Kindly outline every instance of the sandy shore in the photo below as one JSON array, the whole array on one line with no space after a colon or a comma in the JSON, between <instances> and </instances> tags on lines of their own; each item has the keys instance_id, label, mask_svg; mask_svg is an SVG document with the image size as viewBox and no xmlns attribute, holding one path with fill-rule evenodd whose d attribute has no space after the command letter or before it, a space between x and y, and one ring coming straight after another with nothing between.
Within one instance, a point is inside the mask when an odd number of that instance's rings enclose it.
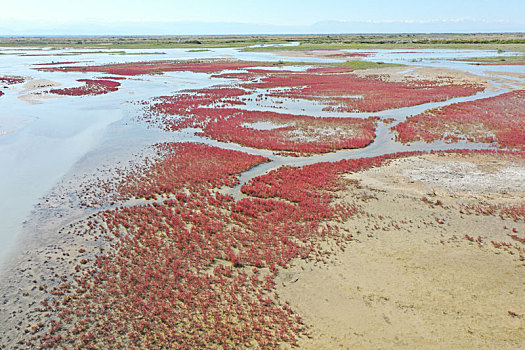
<instances>
[{"instance_id":1,"label":"sandy shore","mask_svg":"<svg viewBox=\"0 0 525 350\"><path fill-rule=\"evenodd\" d=\"M467 215L463 205L484 203L488 204L523 205L525 196L525 161L521 159L502 159L494 156L429 155L393 161L386 166L347 176L349 189L340 193L340 200L359 204L365 212L342 225L355 237L344 251L335 248L333 262L325 265L299 262L293 267L280 273L277 285L279 295L299 313L310 328L311 338L302 339L299 347L307 349L335 348L356 349L516 349L525 347L525 271L524 254L515 248L525 246L509 237L514 227L522 238L525 230L524 221L515 222L509 218L502 219L497 215ZM496 248L491 241L510 243L512 248ZM465 238L466 234L475 238L474 243ZM479 235L482 243L476 241Z\"/></svg>"},{"instance_id":2,"label":"sandy shore","mask_svg":"<svg viewBox=\"0 0 525 350\"><path fill-rule=\"evenodd\" d=\"M56 87L62 85L59 83L51 80L45 79L35 79L30 81L29 81L23 85L23 89L22 92L28 92L41 89L46 88Z\"/></svg>"},{"instance_id":3,"label":"sandy shore","mask_svg":"<svg viewBox=\"0 0 525 350\"><path fill-rule=\"evenodd\" d=\"M63 97L63 96L48 94L35 93L34 91L49 88L60 86L61 84L57 82L46 79L35 79L25 83L23 86L23 89L18 97L22 101L29 104L41 104L43 99L48 99L52 98Z\"/></svg>"}]
</instances>

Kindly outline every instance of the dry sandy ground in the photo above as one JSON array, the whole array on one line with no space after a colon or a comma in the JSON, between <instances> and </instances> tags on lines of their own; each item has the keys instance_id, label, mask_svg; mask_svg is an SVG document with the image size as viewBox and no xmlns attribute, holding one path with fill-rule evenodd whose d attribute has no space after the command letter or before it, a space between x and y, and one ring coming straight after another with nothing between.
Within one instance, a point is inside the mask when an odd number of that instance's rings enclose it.
<instances>
[{"instance_id":1,"label":"dry sandy ground","mask_svg":"<svg viewBox=\"0 0 525 350\"><path fill-rule=\"evenodd\" d=\"M43 99L55 98L60 97L64 97L59 95L45 94L36 93L33 91L40 90L46 88L50 88L60 86L61 84L57 82L46 79L35 79L24 83L22 93L17 97L21 100L29 104L41 104Z\"/></svg>"},{"instance_id":2,"label":"dry sandy ground","mask_svg":"<svg viewBox=\"0 0 525 350\"><path fill-rule=\"evenodd\" d=\"M334 249L333 263L321 265L299 261L294 267L280 272L277 285L279 295L297 311L310 328L310 338L301 338L300 349L525 349L525 260L516 247L523 249L525 245L510 238L512 228L516 228L520 237L525 237L525 224L505 217L461 214L462 204L483 203L525 204L525 160L521 159L505 159L489 156L428 155L392 161L389 165L348 176L349 190L340 193L341 200L358 203L365 212L342 225L355 237L345 250ZM491 241L511 243L511 248L495 248ZM466 240L465 234L481 239L481 243ZM439 199L443 204L435 204Z\"/></svg>"}]
</instances>

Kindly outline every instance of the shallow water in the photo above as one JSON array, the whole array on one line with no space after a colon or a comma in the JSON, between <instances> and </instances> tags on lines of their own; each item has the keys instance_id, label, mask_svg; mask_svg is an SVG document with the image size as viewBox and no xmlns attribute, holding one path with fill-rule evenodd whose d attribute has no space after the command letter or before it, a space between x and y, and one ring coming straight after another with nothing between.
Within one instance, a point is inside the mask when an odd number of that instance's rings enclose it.
<instances>
[{"instance_id":1,"label":"shallow water","mask_svg":"<svg viewBox=\"0 0 525 350\"><path fill-rule=\"evenodd\" d=\"M139 76L120 81L122 85L118 91L104 95L79 97L60 97L42 100L42 104L27 104L17 97L29 93L23 91L23 84L0 88L6 95L0 97L0 199L0 258L12 249L35 205L65 176L86 167L95 169L100 162L109 162L126 154L130 156L147 146L163 141L194 141L266 156L273 161L256 167L240 176L243 182L285 164L299 166L318 162L377 155L400 151L463 148L487 148L491 146L471 144L418 143L403 145L394 141L388 127L380 124L375 141L365 149L340 151L329 154L295 158L278 156L269 151L253 149L233 144L228 144L196 137L191 129L171 134L147 128L134 120L140 113L140 106L132 102L169 94L186 89L196 89L231 82L225 79L213 78L208 74L185 72L171 72L158 76ZM231 57L254 61L281 61L326 62L335 60L313 58L281 57L271 53L242 52L237 49L213 49L203 52L194 52L184 49L125 50L129 55L118 54L116 50L95 50L103 53L90 53L91 50L69 49L52 50L0 49L0 76L13 75L56 81L63 87L79 86L77 79L96 78L106 75L101 73L61 72L38 71L33 69L35 63L78 61L90 65L157 60ZM417 50L411 53L402 53L410 50L366 50L374 53L369 60L422 65L458 69L490 77L486 70L502 72L524 72L524 66L475 66L447 59L454 58L499 56L496 51ZM396 124L407 117L435 107L492 96L505 91L501 89L496 92L483 92L474 96L374 113L330 113L321 111L324 105L310 101L269 99L260 103L252 101L242 108L318 116L358 117L363 119L370 116L393 117ZM24 53L35 54L60 54L66 56L19 56ZM304 66L282 67L282 69L304 70ZM239 186L230 191L240 199ZM139 55L144 52L155 53L148 55Z\"/></svg>"}]
</instances>

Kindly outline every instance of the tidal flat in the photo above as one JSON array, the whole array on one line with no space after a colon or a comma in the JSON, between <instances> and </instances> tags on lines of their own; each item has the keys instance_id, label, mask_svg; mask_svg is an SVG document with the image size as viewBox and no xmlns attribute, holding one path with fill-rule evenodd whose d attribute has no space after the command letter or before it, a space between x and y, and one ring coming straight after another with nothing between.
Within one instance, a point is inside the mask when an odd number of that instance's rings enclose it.
<instances>
[{"instance_id":1,"label":"tidal flat","mask_svg":"<svg viewBox=\"0 0 525 350\"><path fill-rule=\"evenodd\" d=\"M525 68L518 50L505 52L472 44L462 49L438 46L353 48L348 45L312 46L314 38L287 37L245 44L196 44L175 48L168 45L105 48L20 41L0 48L0 242L1 275L0 294L0 348L163 348L177 346L184 348L424 348L519 348L524 346L525 190ZM519 38L499 38L501 45L520 45Z\"/></svg>"}]
</instances>

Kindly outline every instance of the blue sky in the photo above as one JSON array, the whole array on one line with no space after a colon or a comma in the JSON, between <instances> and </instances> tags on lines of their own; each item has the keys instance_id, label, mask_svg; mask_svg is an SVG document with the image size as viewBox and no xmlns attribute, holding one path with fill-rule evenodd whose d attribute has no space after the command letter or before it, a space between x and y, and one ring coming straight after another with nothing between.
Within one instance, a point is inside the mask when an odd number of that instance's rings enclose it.
<instances>
[{"instance_id":1,"label":"blue sky","mask_svg":"<svg viewBox=\"0 0 525 350\"><path fill-rule=\"evenodd\" d=\"M389 31L399 32L412 31L446 32L463 31L525 31L525 0L462 0L418 1L400 0L396 1L376 0L345 1L293 0L195 0L191 1L157 0L5 0L0 12L0 34L8 35L28 31L66 31L70 34L90 33L97 30L106 31L110 34L126 34L123 32L143 31L149 34L184 34L176 31L195 31L195 34L228 34L227 32L289 32L335 32L348 31L352 32ZM231 25L221 27L218 23Z\"/></svg>"}]
</instances>

